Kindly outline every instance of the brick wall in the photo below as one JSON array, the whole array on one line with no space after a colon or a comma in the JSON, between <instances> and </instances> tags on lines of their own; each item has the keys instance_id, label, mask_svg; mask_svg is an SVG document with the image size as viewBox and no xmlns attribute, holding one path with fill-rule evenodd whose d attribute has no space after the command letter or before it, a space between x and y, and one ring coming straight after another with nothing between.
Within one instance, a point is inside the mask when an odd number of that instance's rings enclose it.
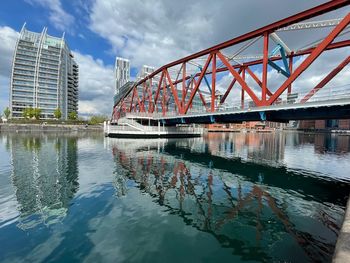
<instances>
[{"instance_id":1,"label":"brick wall","mask_svg":"<svg viewBox=\"0 0 350 263\"><path fill-rule=\"evenodd\" d=\"M326 129L326 120L303 120L299 122L299 129ZM341 129L350 129L350 119L346 119L342 120L338 120L338 128Z\"/></svg>"},{"instance_id":2,"label":"brick wall","mask_svg":"<svg viewBox=\"0 0 350 263\"><path fill-rule=\"evenodd\" d=\"M302 129L314 129L315 127L315 121L313 120L303 120L299 122L299 128Z\"/></svg>"},{"instance_id":3,"label":"brick wall","mask_svg":"<svg viewBox=\"0 0 350 263\"><path fill-rule=\"evenodd\" d=\"M350 129L350 119L347 119L343 120L339 120L338 125L339 129Z\"/></svg>"},{"instance_id":4,"label":"brick wall","mask_svg":"<svg viewBox=\"0 0 350 263\"><path fill-rule=\"evenodd\" d=\"M325 129L326 127L326 121L324 120L315 120L315 129Z\"/></svg>"}]
</instances>

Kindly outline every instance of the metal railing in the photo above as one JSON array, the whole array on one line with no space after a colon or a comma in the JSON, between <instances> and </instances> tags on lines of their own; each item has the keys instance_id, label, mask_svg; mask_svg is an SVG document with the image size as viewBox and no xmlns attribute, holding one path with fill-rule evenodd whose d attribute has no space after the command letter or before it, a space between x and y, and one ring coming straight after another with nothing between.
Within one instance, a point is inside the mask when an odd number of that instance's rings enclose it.
<instances>
[{"instance_id":1,"label":"metal railing","mask_svg":"<svg viewBox=\"0 0 350 263\"><path fill-rule=\"evenodd\" d=\"M135 126L125 125L109 125L107 124L104 128L105 132L110 133L114 133L125 132L123 133L132 132L157 133L177 134L190 133L188 134L198 133L202 134L205 130L202 128L194 126L196 125L189 126L185 126L169 127L161 125L155 126L146 126L139 124L139 127L137 128ZM136 123L136 121L133 122Z\"/></svg>"}]
</instances>

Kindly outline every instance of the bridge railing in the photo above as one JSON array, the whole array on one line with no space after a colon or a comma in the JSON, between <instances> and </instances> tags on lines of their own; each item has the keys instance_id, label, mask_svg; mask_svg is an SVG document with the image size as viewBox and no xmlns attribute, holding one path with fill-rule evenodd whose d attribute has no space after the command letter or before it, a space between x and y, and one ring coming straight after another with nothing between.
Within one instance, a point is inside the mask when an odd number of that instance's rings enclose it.
<instances>
[{"instance_id":1,"label":"bridge railing","mask_svg":"<svg viewBox=\"0 0 350 263\"><path fill-rule=\"evenodd\" d=\"M272 106L277 106L298 105L324 101L324 102L337 100L342 99L350 99L350 84L346 85L331 87L321 90L313 90L310 92L296 93L292 96L288 98L287 96L276 101ZM141 117L145 118L156 119L166 118L179 116L179 113L175 111L169 111L164 114L160 112L148 113L149 112L126 113L124 116L127 118L134 118L136 119ZM247 111L258 108L252 100L246 100L243 108L241 101L237 101L233 106L229 106L221 105L216 108L215 112ZM194 115L207 114L211 112L200 110L192 109L185 115L189 116Z\"/></svg>"}]
</instances>

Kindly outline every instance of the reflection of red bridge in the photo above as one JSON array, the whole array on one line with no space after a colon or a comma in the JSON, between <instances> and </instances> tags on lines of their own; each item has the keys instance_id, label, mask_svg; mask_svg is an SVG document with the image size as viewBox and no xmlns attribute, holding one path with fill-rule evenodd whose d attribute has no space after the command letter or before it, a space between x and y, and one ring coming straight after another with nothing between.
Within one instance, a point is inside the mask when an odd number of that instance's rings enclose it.
<instances>
[{"instance_id":1,"label":"reflection of red bridge","mask_svg":"<svg viewBox=\"0 0 350 263\"><path fill-rule=\"evenodd\" d=\"M117 120L122 116L137 119L145 118L156 122L160 121L166 125L173 125L183 123L237 122L241 121L260 120L287 121L293 119L350 118L350 87L345 86L340 89L331 89L327 85L350 61L349 50L350 40L343 36L350 31L347 27L350 21L350 12L342 19L312 20L317 16L334 14L330 12L349 6L350 2L345 0L334 0L302 12L261 28L183 58L163 66L130 87L125 93L120 95L114 106L112 119ZM327 51L341 49L343 58L335 68L331 69L326 65L322 65L327 75L311 89L302 91L300 87L293 89L292 85L301 78L302 73L306 71L320 56ZM268 83L269 76L277 71L284 78L276 88ZM305 30L316 30L320 28L329 32L319 40L319 34L301 34ZM220 95L218 84L225 77L233 78ZM296 39L304 44L304 48L294 48L286 40ZM231 94L235 89L237 83L240 87L240 94ZM258 49L262 55L252 55L249 51L255 54ZM326 93L324 86L330 89Z\"/></svg>"},{"instance_id":2,"label":"reflection of red bridge","mask_svg":"<svg viewBox=\"0 0 350 263\"><path fill-rule=\"evenodd\" d=\"M264 240L271 233L288 233L304 251L312 261L321 259L324 253L331 253L332 249L330 245L299 229L290 219L288 215L292 209L286 212L288 206L283 200L297 200L289 197L287 193L277 192L280 196L277 201L271 193L277 194L272 190L243 180L237 176L230 175L235 180L234 185L225 181L223 174L217 174L215 170L203 168L199 169L183 161L164 154L158 154L154 151L135 152L134 154L127 154L117 146L113 146L113 154L117 164L118 176L124 176L122 170L126 170L125 175L139 184L139 188L154 198L159 204L168 208L171 214L177 214L183 218L185 222L202 231L211 233L221 242L230 244L237 254L247 256L251 255L256 246L246 246L251 242L239 234L243 226L233 229L233 237L221 231L227 225L234 225L238 215L240 224L252 225L248 222L255 221L256 241L258 245L264 235ZM339 232L339 227L332 216L322 211L319 217L323 225L335 233ZM266 252L263 248L260 257L264 258ZM214 177L222 181L214 184Z\"/></svg>"}]
</instances>

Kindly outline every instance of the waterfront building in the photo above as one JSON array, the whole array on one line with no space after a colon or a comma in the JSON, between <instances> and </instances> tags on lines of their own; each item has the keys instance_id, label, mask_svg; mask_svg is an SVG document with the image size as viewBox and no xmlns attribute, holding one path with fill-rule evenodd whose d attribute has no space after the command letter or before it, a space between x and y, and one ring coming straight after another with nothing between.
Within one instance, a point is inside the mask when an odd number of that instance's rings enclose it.
<instances>
[{"instance_id":1,"label":"waterfront building","mask_svg":"<svg viewBox=\"0 0 350 263\"><path fill-rule=\"evenodd\" d=\"M141 70L139 74L138 73L138 77L142 79L143 78L149 75L155 71L155 68L151 66L143 65L141 68Z\"/></svg>"},{"instance_id":2,"label":"waterfront building","mask_svg":"<svg viewBox=\"0 0 350 263\"><path fill-rule=\"evenodd\" d=\"M349 130L350 128L350 119L333 119L328 120L303 120L299 122L299 129L303 129L307 130L309 129L324 130L330 129Z\"/></svg>"},{"instance_id":3,"label":"waterfront building","mask_svg":"<svg viewBox=\"0 0 350 263\"><path fill-rule=\"evenodd\" d=\"M115 66L115 94L119 94L119 93L124 85L129 82L130 78L130 61L127 59L119 57L116 57Z\"/></svg>"},{"instance_id":4,"label":"waterfront building","mask_svg":"<svg viewBox=\"0 0 350 263\"><path fill-rule=\"evenodd\" d=\"M67 119L70 112L77 112L78 108L78 66L64 38L64 33L61 38L51 36L47 34L46 26L41 33L28 31L24 25L21 30L19 37L16 44L13 61L10 88L10 106L12 118L23 118L22 113L25 108L41 108L41 119L54 119L54 110L60 108L63 119Z\"/></svg>"}]
</instances>

